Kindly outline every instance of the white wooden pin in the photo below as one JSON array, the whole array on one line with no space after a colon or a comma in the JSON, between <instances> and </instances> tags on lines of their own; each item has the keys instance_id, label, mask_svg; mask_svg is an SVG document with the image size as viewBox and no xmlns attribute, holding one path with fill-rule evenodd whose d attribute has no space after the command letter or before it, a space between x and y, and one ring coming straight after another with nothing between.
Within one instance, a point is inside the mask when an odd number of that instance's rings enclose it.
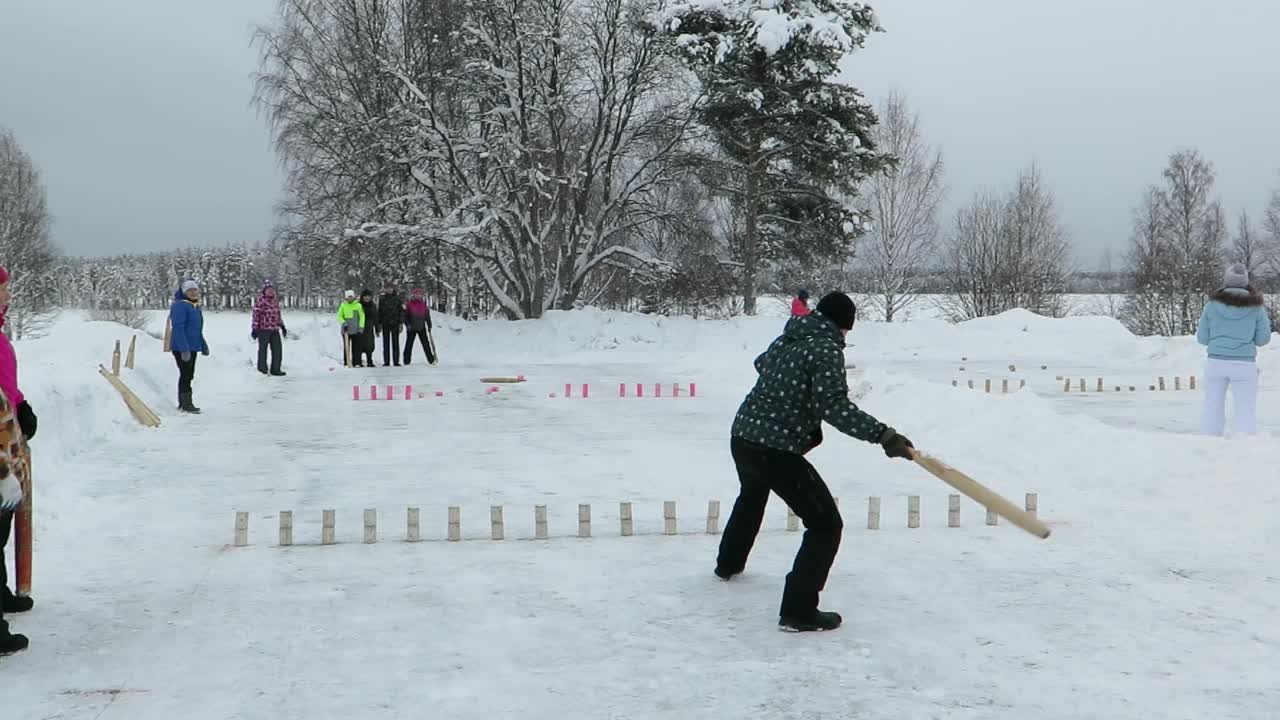
<instances>
[{"instance_id":1,"label":"white wooden pin","mask_svg":"<svg viewBox=\"0 0 1280 720\"><path fill-rule=\"evenodd\" d=\"M583 538L591 537L591 509L589 504L579 504L578 509L578 537Z\"/></svg>"},{"instance_id":2,"label":"white wooden pin","mask_svg":"<svg viewBox=\"0 0 1280 720\"><path fill-rule=\"evenodd\" d=\"M629 502L620 502L620 531L622 536L630 536L634 533L632 510L632 504Z\"/></svg>"},{"instance_id":3,"label":"white wooden pin","mask_svg":"<svg viewBox=\"0 0 1280 720\"><path fill-rule=\"evenodd\" d=\"M504 540L503 506L498 505L496 506L491 506L491 539L496 540Z\"/></svg>"},{"instance_id":4,"label":"white wooden pin","mask_svg":"<svg viewBox=\"0 0 1280 720\"><path fill-rule=\"evenodd\" d=\"M955 528L960 526L960 495L956 494L950 494L948 501L948 527Z\"/></svg>"},{"instance_id":5,"label":"white wooden pin","mask_svg":"<svg viewBox=\"0 0 1280 720\"><path fill-rule=\"evenodd\" d=\"M1174 376L1174 390L1181 390L1181 376Z\"/></svg>"},{"instance_id":6,"label":"white wooden pin","mask_svg":"<svg viewBox=\"0 0 1280 720\"><path fill-rule=\"evenodd\" d=\"M323 510L322 515L322 520L321 543L325 545L335 544L335 510Z\"/></svg>"},{"instance_id":7,"label":"white wooden pin","mask_svg":"<svg viewBox=\"0 0 1280 720\"><path fill-rule=\"evenodd\" d=\"M879 497L873 496L868 499L868 507L867 528L871 530L878 530L880 527L880 511L881 501Z\"/></svg>"},{"instance_id":8,"label":"white wooden pin","mask_svg":"<svg viewBox=\"0 0 1280 720\"><path fill-rule=\"evenodd\" d=\"M547 530L547 510L545 505L537 505L535 508L535 539L547 539L548 535Z\"/></svg>"},{"instance_id":9,"label":"white wooden pin","mask_svg":"<svg viewBox=\"0 0 1280 720\"><path fill-rule=\"evenodd\" d=\"M1009 391L1009 383L1008 379L1002 379L1002 393L1006 395Z\"/></svg>"},{"instance_id":10,"label":"white wooden pin","mask_svg":"<svg viewBox=\"0 0 1280 720\"><path fill-rule=\"evenodd\" d=\"M420 529L420 509L417 507L407 507L406 524L406 539L410 542L417 542L421 540Z\"/></svg>"},{"instance_id":11,"label":"white wooden pin","mask_svg":"<svg viewBox=\"0 0 1280 720\"><path fill-rule=\"evenodd\" d=\"M1165 379L1162 375L1158 379L1158 387L1160 391L1165 391L1166 389Z\"/></svg>"},{"instance_id":12,"label":"white wooden pin","mask_svg":"<svg viewBox=\"0 0 1280 720\"><path fill-rule=\"evenodd\" d=\"M989 394L992 389L992 383L990 378L985 380L985 392Z\"/></svg>"},{"instance_id":13,"label":"white wooden pin","mask_svg":"<svg viewBox=\"0 0 1280 720\"><path fill-rule=\"evenodd\" d=\"M364 509L364 543L377 543L377 528L376 509Z\"/></svg>"},{"instance_id":14,"label":"white wooden pin","mask_svg":"<svg viewBox=\"0 0 1280 720\"><path fill-rule=\"evenodd\" d=\"M1038 517L1038 495L1035 493L1026 493L1025 498L1025 511L1033 517Z\"/></svg>"},{"instance_id":15,"label":"white wooden pin","mask_svg":"<svg viewBox=\"0 0 1280 720\"><path fill-rule=\"evenodd\" d=\"M289 546L293 544L293 515L292 511L280 511L279 516L279 545L284 546Z\"/></svg>"},{"instance_id":16,"label":"white wooden pin","mask_svg":"<svg viewBox=\"0 0 1280 720\"><path fill-rule=\"evenodd\" d=\"M1192 375L1189 379L1189 389L1193 391L1197 389L1196 376Z\"/></svg>"},{"instance_id":17,"label":"white wooden pin","mask_svg":"<svg viewBox=\"0 0 1280 720\"><path fill-rule=\"evenodd\" d=\"M1104 382L1102 377L1097 378L1096 389L1097 392L1104 392Z\"/></svg>"},{"instance_id":18,"label":"white wooden pin","mask_svg":"<svg viewBox=\"0 0 1280 720\"><path fill-rule=\"evenodd\" d=\"M460 507L451 505L448 509L448 532L447 537L449 541L461 541L460 522Z\"/></svg>"},{"instance_id":19,"label":"white wooden pin","mask_svg":"<svg viewBox=\"0 0 1280 720\"><path fill-rule=\"evenodd\" d=\"M234 546L239 547L245 547L248 543L248 512L237 512L235 523Z\"/></svg>"},{"instance_id":20,"label":"white wooden pin","mask_svg":"<svg viewBox=\"0 0 1280 720\"><path fill-rule=\"evenodd\" d=\"M787 522L786 529L789 531L797 531L799 528L799 518L789 506L787 508Z\"/></svg>"},{"instance_id":21,"label":"white wooden pin","mask_svg":"<svg viewBox=\"0 0 1280 720\"><path fill-rule=\"evenodd\" d=\"M672 501L664 501L664 535L677 535L676 503Z\"/></svg>"},{"instance_id":22,"label":"white wooden pin","mask_svg":"<svg viewBox=\"0 0 1280 720\"><path fill-rule=\"evenodd\" d=\"M708 504L708 509L706 529L706 534L719 534L719 523L720 505L718 500L710 500Z\"/></svg>"},{"instance_id":23,"label":"white wooden pin","mask_svg":"<svg viewBox=\"0 0 1280 720\"><path fill-rule=\"evenodd\" d=\"M920 497L913 495L908 497L908 528L918 528L920 525Z\"/></svg>"},{"instance_id":24,"label":"white wooden pin","mask_svg":"<svg viewBox=\"0 0 1280 720\"><path fill-rule=\"evenodd\" d=\"M996 526L998 523L998 514L993 510L988 508L986 511L986 525L992 526Z\"/></svg>"},{"instance_id":25,"label":"white wooden pin","mask_svg":"<svg viewBox=\"0 0 1280 720\"><path fill-rule=\"evenodd\" d=\"M1079 388L1080 392L1087 392L1086 384L1086 380L1084 378L1080 378L1079 383Z\"/></svg>"}]
</instances>

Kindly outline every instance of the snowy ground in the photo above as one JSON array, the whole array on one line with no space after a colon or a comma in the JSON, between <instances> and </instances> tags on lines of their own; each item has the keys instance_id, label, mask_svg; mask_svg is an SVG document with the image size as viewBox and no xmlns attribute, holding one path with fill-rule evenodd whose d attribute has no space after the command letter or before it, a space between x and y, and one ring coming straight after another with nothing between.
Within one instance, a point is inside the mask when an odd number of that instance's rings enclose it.
<instances>
[{"instance_id":1,"label":"snowy ground","mask_svg":"<svg viewBox=\"0 0 1280 720\"><path fill-rule=\"evenodd\" d=\"M933 452L1015 500L1034 491L1055 535L1043 542L1009 526L985 527L981 508L965 500L961 529L946 528L946 487L914 466L832 432L811 457L841 499L848 528L822 605L844 613L846 625L834 633L795 636L775 630L779 590L801 536L786 532L783 506L776 499L745 576L726 585L710 575L717 538L702 534L707 500L719 499L726 518L737 488L726 439L731 416L753 377L750 361L781 328L777 317L711 322L579 312L526 323L440 321L440 366L358 370L339 367L335 324L327 317L291 317L284 380L254 373L246 315L209 315L213 356L199 360L195 398L206 414L182 418L173 408L175 370L155 339L140 335L138 368L123 377L164 419L160 430L140 429L96 370L125 328L67 317L44 339L19 343L23 383L42 419L37 452L36 611L9 619L33 639L30 652L0 661L0 690L5 718L629 718L991 718L1268 718L1280 700L1280 574L1271 551L1280 528L1280 384L1276 349L1263 351L1262 436L1217 440L1195 437L1198 393L1145 391L1159 377L1199 375L1200 350L1191 339L1136 339L1107 319L1080 317L1054 321L1020 313L953 326L935 320L858 326L847 354L859 403ZM698 383L698 398L619 399L617 383ZM353 403L350 387L412 383L425 399ZM990 379L1027 380L1027 391L1001 397L963 388ZM1063 393L1059 375L1126 387L1124 393ZM276 548L276 512L294 510L296 548ZM338 546L317 546L321 510L337 509ZM403 543L405 506L421 507L423 543ZM237 510L251 512L250 548L229 547ZM487 396L480 376L519 373L530 380ZM618 501L633 502L637 537L617 537ZM488 541L489 505L504 505L507 540ZM379 544L360 544L365 507L379 509ZM444 542L449 505L461 506L464 543ZM680 536L661 536L664 500L678 501ZM882 530L865 530L866 496L883 497ZM548 506L551 540L530 541L537 504ZM577 539L577 503L592 503L594 538ZM906 529L908 494L922 496L923 528ZM562 398L565 383L592 383L591 399Z\"/></svg>"}]
</instances>

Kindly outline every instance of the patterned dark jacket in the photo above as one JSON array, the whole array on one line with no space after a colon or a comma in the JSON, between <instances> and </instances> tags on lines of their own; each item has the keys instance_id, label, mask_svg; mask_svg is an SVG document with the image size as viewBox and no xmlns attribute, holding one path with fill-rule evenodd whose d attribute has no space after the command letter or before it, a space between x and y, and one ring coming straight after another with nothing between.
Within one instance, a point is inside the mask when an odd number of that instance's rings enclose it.
<instances>
[{"instance_id":1,"label":"patterned dark jacket","mask_svg":"<svg viewBox=\"0 0 1280 720\"><path fill-rule=\"evenodd\" d=\"M821 423L825 421L843 433L864 441L878 443L891 436L893 430L850 402L843 352L844 342L836 325L822 314L814 313L789 320L782 335L753 362L760 376L740 407L732 426L732 435L762 446L790 453L805 454L822 441Z\"/></svg>"}]
</instances>

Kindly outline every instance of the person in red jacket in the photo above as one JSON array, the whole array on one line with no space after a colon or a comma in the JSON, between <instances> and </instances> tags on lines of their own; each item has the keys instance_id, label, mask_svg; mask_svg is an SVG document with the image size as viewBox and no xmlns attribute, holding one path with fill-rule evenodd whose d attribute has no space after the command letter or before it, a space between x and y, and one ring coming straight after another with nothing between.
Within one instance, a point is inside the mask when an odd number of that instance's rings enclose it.
<instances>
[{"instance_id":1,"label":"person in red jacket","mask_svg":"<svg viewBox=\"0 0 1280 720\"><path fill-rule=\"evenodd\" d=\"M37 430L36 416L18 386L17 360L15 351L7 336L0 332L0 393L4 394L0 406L10 425L0 429L4 445L0 450L0 466L3 470L0 480L0 655L6 655L26 649L29 641L24 635L10 633L3 615L30 611L34 604L31 597L18 597L8 588L4 549L10 536L14 513L22 500L20 471L12 468L14 459L9 456L8 448L33 439ZM10 302L9 273L0 265L0 329L4 324ZM14 424L25 440L16 440L7 438Z\"/></svg>"},{"instance_id":2,"label":"person in red jacket","mask_svg":"<svg viewBox=\"0 0 1280 720\"><path fill-rule=\"evenodd\" d=\"M810 310L807 303L810 296L809 290L802 288L798 290L797 296L792 300L791 313L791 317L802 317L809 314Z\"/></svg>"}]
</instances>

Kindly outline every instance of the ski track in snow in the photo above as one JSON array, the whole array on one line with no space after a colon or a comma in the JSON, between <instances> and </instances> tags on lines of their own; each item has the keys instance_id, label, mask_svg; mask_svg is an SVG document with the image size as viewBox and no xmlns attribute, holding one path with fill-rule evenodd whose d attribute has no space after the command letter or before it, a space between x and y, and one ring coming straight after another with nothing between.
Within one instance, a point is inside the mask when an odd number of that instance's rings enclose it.
<instances>
[{"instance_id":1,"label":"ski track in snow","mask_svg":"<svg viewBox=\"0 0 1280 720\"><path fill-rule=\"evenodd\" d=\"M1274 672L1280 657L1280 580L1271 551L1277 533L1280 389L1267 372L1276 356L1264 350L1260 438L1195 438L1199 393L1062 393L1057 374L1127 386L1147 377L1200 374L1187 340L1081 342L980 323L938 336L928 321L893 329L860 324L848 354L862 405L928 449L1015 501L1034 491L1055 535L1041 542L1006 524L986 528L981 507L964 500L961 529L946 528L946 487L913 466L831 431L811 457L841 501L846 534L822 602L846 617L835 633L792 635L775 629L779 591L802 534L785 532L784 507L775 497L745 575L725 584L711 576L717 538L702 535L707 499L720 499L722 525L737 494L727 435L733 412L754 375L749 363L778 329L777 319L693 325L617 316L621 339L578 318L436 330L440 366L330 370L327 318L291 323L284 380L253 373L244 316L209 314L213 358L201 358L195 386L200 418L179 417L169 396L176 373L153 339L140 337L139 369L123 376L164 418L159 431L138 429L108 386L70 348L106 348L124 329L65 321L46 339L19 344L24 382L42 419L37 451L36 611L8 619L33 639L31 651L0 661L4 717L45 718L545 717L630 719L703 717L925 719L1270 718L1280 695ZM622 382L698 382L698 398L617 398ZM352 402L354 378L363 386L412 383L427 399ZM1000 397L949 385L970 378L1028 377L1029 391ZM294 510L296 548L275 548L278 510ZM479 377L520 372L531 380L486 396ZM421 506L422 543L403 543L405 506ZM321 510L336 509L338 546L318 547ZM229 548L237 510L250 512L250 548ZM663 500L678 501L680 536L661 536ZM637 537L618 537L618 501L633 502ZM489 541L489 505L505 505L506 541ZM444 542L449 505L461 506L464 543ZM378 545L360 544L365 507L379 509ZM535 504L547 505L551 541L532 541ZM593 538L576 539L578 502L592 503ZM883 497L881 531L865 530L866 497ZM907 494L921 495L922 528L906 529ZM564 382L592 383L589 400L561 398ZM493 359L512 334L524 338L507 363ZM568 335L588 351L559 350Z\"/></svg>"}]
</instances>

